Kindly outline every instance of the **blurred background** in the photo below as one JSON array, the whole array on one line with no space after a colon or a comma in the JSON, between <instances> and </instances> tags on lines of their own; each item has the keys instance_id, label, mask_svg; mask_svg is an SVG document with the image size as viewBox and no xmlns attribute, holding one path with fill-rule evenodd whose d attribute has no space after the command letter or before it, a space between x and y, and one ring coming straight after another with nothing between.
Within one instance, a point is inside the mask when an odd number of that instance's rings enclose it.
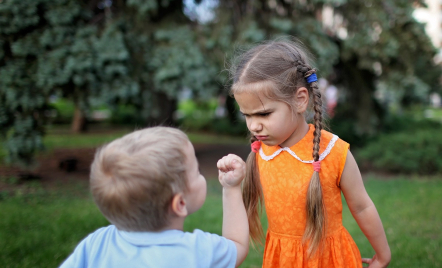
<instances>
[{"instance_id":1,"label":"blurred background","mask_svg":"<svg viewBox=\"0 0 442 268\"><path fill-rule=\"evenodd\" d=\"M442 267L441 243L442 214L438 208L442 202L442 112L441 103L442 53L442 1L437 0L165 0L0 0L0 266L5 267L53 267L59 265L88 233L108 223L95 207L88 191L88 172L95 148L135 129L157 125L177 126L186 131L195 146L202 172L208 181L209 192L205 206L186 221L186 231L196 228L215 233L221 233L222 214L220 189L216 177L216 160L227 153L235 153L245 158L249 151L246 127L234 99L229 96L229 68L237 54L262 41L287 38L300 40L311 51L320 82L328 128L350 144L363 175L367 190L379 210L392 250L392 267ZM373 251L346 208L343 221L356 241L364 257L372 257ZM251 251L242 267L261 267L262 247Z\"/></svg>"}]
</instances>

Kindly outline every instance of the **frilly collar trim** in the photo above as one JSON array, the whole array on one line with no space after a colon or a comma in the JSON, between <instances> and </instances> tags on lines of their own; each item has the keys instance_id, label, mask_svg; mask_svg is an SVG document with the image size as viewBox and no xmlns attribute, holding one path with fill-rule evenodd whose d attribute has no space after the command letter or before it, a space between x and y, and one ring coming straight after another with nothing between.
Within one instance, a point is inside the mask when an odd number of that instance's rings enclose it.
<instances>
[{"instance_id":1,"label":"frilly collar trim","mask_svg":"<svg viewBox=\"0 0 442 268\"><path fill-rule=\"evenodd\" d=\"M312 159L303 159L297 155L294 151L303 150L305 145L309 144L313 145L313 136L314 126L309 123L309 130L307 134L298 142L294 145L290 147L285 147L281 148L280 146L266 146L264 143L259 150L259 154L262 159L266 161L270 161L284 151L288 152L291 155L296 159L304 163L312 163L315 161ZM320 155L319 161L323 160L331 151L339 137L336 135L332 134L332 137L328 144L326 148ZM306 155L304 151L304 156Z\"/></svg>"}]
</instances>

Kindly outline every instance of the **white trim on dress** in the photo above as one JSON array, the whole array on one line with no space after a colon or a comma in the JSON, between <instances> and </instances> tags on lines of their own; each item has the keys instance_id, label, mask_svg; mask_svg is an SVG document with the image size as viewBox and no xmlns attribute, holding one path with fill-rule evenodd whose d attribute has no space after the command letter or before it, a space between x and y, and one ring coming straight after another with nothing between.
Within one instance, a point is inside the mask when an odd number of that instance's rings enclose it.
<instances>
[{"instance_id":1,"label":"white trim on dress","mask_svg":"<svg viewBox=\"0 0 442 268\"><path fill-rule=\"evenodd\" d=\"M259 151L259 153L262 159L266 161L270 161L278 155L283 151L285 151L292 155L293 157L302 162L310 164L314 162L314 160L303 160L297 156L295 152L294 152L288 147L281 148L279 149L271 155L268 156L264 154L262 147L261 147ZM333 136L328 145L322 154L320 155L319 160L321 161L330 153L336 142L339 138L338 136L333 134Z\"/></svg>"}]
</instances>

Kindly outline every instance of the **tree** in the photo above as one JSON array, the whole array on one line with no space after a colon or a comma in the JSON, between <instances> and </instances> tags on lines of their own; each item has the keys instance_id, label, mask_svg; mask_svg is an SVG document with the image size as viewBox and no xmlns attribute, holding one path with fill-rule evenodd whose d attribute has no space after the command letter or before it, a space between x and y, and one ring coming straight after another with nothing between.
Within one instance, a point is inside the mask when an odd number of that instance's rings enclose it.
<instances>
[{"instance_id":1,"label":"tree","mask_svg":"<svg viewBox=\"0 0 442 268\"><path fill-rule=\"evenodd\" d=\"M343 25L348 31L347 38L339 38L338 42L341 52L340 61L337 66L341 74L341 83L346 87L348 95L346 104L341 111L341 117L345 117L356 121L355 128L359 134L371 134L381 127L388 107L373 96L375 91L394 94L399 105L406 105L406 98L421 102L425 100L429 92L440 90L439 78L441 74L440 68L435 65L432 59L436 53L436 51L425 32L424 27L413 18L412 13L417 6L424 5L423 1L389 0L382 1L350 1L335 8L336 13L344 18Z\"/></svg>"},{"instance_id":2,"label":"tree","mask_svg":"<svg viewBox=\"0 0 442 268\"><path fill-rule=\"evenodd\" d=\"M7 0L0 4L0 44L2 48L0 55L0 131L6 138L5 144L9 153L8 157L10 161L19 160L30 163L35 150L42 147L42 136L44 132L45 114L50 96L56 94L72 99L76 105L77 122L72 125L78 129L82 127L83 114L92 100L115 103L127 103L138 106L146 120L146 125L161 124L172 124L178 93L185 87L191 88L199 96L211 96L213 87L210 82L215 74L215 69L207 63L197 42L193 24L183 13L183 1L135 0L120 1L30 0L25 1Z\"/></svg>"},{"instance_id":3,"label":"tree","mask_svg":"<svg viewBox=\"0 0 442 268\"><path fill-rule=\"evenodd\" d=\"M101 38L103 46L109 45L110 41L116 39L111 35L118 35L122 45L127 51L128 58L123 62L112 58L105 60L112 70L117 69L114 64L121 64L126 71L118 76L105 70L103 74L103 80L106 88L107 100L112 103L125 103L136 106L146 119L146 125L174 124L173 115L177 108L177 99L180 92L185 88L189 88L197 95L203 97L211 96L215 87L212 83L216 69L207 62L204 56L203 50L197 41L196 24L183 14L183 1L116 1L113 6L112 15ZM111 58L114 53L106 54Z\"/></svg>"},{"instance_id":4,"label":"tree","mask_svg":"<svg viewBox=\"0 0 442 268\"><path fill-rule=\"evenodd\" d=\"M87 50L87 43L97 30L86 23L92 14L83 8L83 2L71 0L59 0L55 1L41 0L16 1L10 0L0 3L0 42L1 46L0 61L0 133L7 138L5 144L9 154L7 158L11 161L19 159L27 163L31 161L33 153L36 149L42 147L42 136L44 132L45 114L48 108L48 98L59 91L64 95L73 98L78 103L84 98L94 81L90 57L93 52Z\"/></svg>"},{"instance_id":5,"label":"tree","mask_svg":"<svg viewBox=\"0 0 442 268\"><path fill-rule=\"evenodd\" d=\"M337 74L336 82L345 90L346 99L337 116L350 123L350 131L358 136L372 135L381 127L387 111L384 104L375 98L375 91L386 91L396 95L402 105L409 103L410 99L420 101L427 96L428 91L440 90L439 80L442 71L433 63L432 59L436 52L425 32L422 24L416 22L412 15L414 8L424 5L423 1L393 0L371 1L345 0L327 0L305 1L297 0L253 1L220 0L217 12L217 17L210 26L216 29L211 31L210 42L217 44L216 48L230 52L234 46L242 46L268 39L273 39L281 35L293 36L301 40L316 56L316 65L319 70L319 76L327 77L331 74ZM324 16L328 12L330 21Z\"/></svg>"}]
</instances>

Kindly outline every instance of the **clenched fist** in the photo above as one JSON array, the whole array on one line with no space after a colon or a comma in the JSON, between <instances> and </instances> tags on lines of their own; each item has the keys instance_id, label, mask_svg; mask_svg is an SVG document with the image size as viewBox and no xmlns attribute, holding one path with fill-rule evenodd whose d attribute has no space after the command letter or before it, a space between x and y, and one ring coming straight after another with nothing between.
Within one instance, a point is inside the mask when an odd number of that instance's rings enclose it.
<instances>
[{"instance_id":1,"label":"clenched fist","mask_svg":"<svg viewBox=\"0 0 442 268\"><path fill-rule=\"evenodd\" d=\"M238 156L233 154L228 154L230 155L225 156L217 162L217 167L219 170L219 181L223 187L234 187L239 185L244 178L246 173L246 165L244 161Z\"/></svg>"}]
</instances>

